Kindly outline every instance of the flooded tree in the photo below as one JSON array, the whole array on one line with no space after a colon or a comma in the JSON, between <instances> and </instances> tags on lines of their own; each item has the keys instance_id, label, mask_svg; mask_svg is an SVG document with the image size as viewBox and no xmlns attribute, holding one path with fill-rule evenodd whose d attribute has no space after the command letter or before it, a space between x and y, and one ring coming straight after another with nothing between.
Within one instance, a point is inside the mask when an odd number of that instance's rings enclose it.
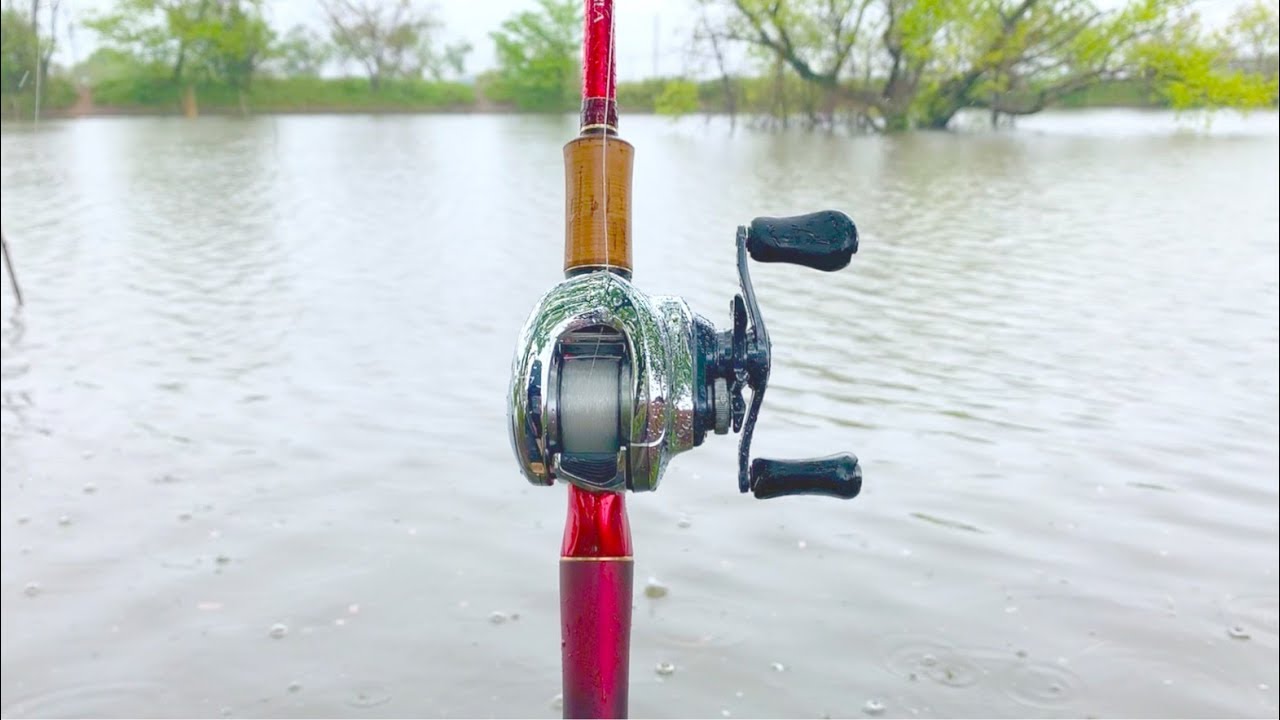
<instances>
[{"instance_id":1,"label":"flooded tree","mask_svg":"<svg viewBox=\"0 0 1280 720\"><path fill-rule=\"evenodd\" d=\"M1088 0L720 0L724 12L720 35L763 51L830 99L824 104L834 112L837 106L877 129L893 131L917 127L944 129L962 108L986 108L995 116L1033 114L1066 96L1101 82L1141 78L1173 106L1262 107L1275 102L1275 81L1229 66L1229 51L1220 35L1205 31L1196 16L1177 0L1138 0L1107 10Z\"/></svg>"},{"instance_id":2,"label":"flooded tree","mask_svg":"<svg viewBox=\"0 0 1280 720\"><path fill-rule=\"evenodd\" d=\"M694 27L692 42L692 50L695 55L702 55L709 58L715 65L724 111L728 114L731 128L735 127L738 108L738 91L728 65L725 46L727 42L719 23L709 18L707 9L712 0L698 0L699 14Z\"/></svg>"}]
</instances>

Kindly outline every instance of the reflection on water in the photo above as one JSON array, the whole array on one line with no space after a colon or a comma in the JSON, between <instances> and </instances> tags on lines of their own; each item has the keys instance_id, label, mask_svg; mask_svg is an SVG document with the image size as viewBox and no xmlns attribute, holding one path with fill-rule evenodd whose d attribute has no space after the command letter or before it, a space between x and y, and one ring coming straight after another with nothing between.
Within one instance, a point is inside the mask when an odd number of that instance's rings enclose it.
<instances>
[{"instance_id":1,"label":"reflection on water","mask_svg":"<svg viewBox=\"0 0 1280 720\"><path fill-rule=\"evenodd\" d=\"M631 501L639 576L660 578L668 592L635 614L632 705L635 715L711 716L922 715L1274 715L1277 709L1278 231L1276 116L1218 120L1208 132L1159 114L1107 112L1033 117L1016 132L854 138L730 133L714 122L627 118L624 133L636 146L636 278L649 292L684 294L696 310L723 324L734 288L733 229L752 217L843 207L858 221L865 242L851 269L826 276L784 265L752 268L776 349L773 380L755 443L761 456L803 456L852 449L864 460L866 491L851 504L807 498L761 503L735 494L735 444L720 438L673 463L660 493ZM554 715L559 670L556 565L564 491L526 486L508 450L503 401L515 333L540 294L558 279L562 236L562 149L573 119L459 116L89 120L3 128L3 217L29 304L18 310L6 290L2 314L3 711L5 715Z\"/></svg>"}]
</instances>

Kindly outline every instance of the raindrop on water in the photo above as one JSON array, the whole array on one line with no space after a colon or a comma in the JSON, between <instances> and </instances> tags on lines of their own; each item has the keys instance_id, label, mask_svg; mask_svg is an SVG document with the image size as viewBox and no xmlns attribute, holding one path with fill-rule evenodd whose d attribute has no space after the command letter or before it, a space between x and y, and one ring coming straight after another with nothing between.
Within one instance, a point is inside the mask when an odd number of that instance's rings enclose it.
<instances>
[{"instance_id":1,"label":"raindrop on water","mask_svg":"<svg viewBox=\"0 0 1280 720\"><path fill-rule=\"evenodd\" d=\"M937 665L937 658L933 654L927 653L920 658L920 665L927 667L932 667Z\"/></svg>"},{"instance_id":2,"label":"raindrop on water","mask_svg":"<svg viewBox=\"0 0 1280 720\"><path fill-rule=\"evenodd\" d=\"M276 623L269 628L268 635L274 639L280 639L285 637L288 633L288 629L286 625L282 623Z\"/></svg>"},{"instance_id":3,"label":"raindrop on water","mask_svg":"<svg viewBox=\"0 0 1280 720\"><path fill-rule=\"evenodd\" d=\"M557 694L551 699L550 704L551 708L555 710L561 710L563 707L563 698L562 694Z\"/></svg>"},{"instance_id":4,"label":"raindrop on water","mask_svg":"<svg viewBox=\"0 0 1280 720\"><path fill-rule=\"evenodd\" d=\"M808 543L804 540L799 540L797 543L797 547L802 550L806 548Z\"/></svg>"},{"instance_id":5,"label":"raindrop on water","mask_svg":"<svg viewBox=\"0 0 1280 720\"><path fill-rule=\"evenodd\" d=\"M287 687L287 691L291 693L295 693L299 692L302 688L301 682L296 681L291 681Z\"/></svg>"},{"instance_id":6,"label":"raindrop on water","mask_svg":"<svg viewBox=\"0 0 1280 720\"><path fill-rule=\"evenodd\" d=\"M220 565L227 564L232 560L229 556L224 554L216 555L215 562Z\"/></svg>"},{"instance_id":7,"label":"raindrop on water","mask_svg":"<svg viewBox=\"0 0 1280 720\"><path fill-rule=\"evenodd\" d=\"M666 662L661 662L656 665L655 670L657 675L665 677L673 675L676 668L672 663Z\"/></svg>"},{"instance_id":8,"label":"raindrop on water","mask_svg":"<svg viewBox=\"0 0 1280 720\"><path fill-rule=\"evenodd\" d=\"M86 494L92 494L96 492L97 488L95 484L90 482L83 485L83 492Z\"/></svg>"},{"instance_id":9,"label":"raindrop on water","mask_svg":"<svg viewBox=\"0 0 1280 720\"><path fill-rule=\"evenodd\" d=\"M878 715L884 712L885 707L883 702L875 699L870 699L863 705L863 712L869 715Z\"/></svg>"},{"instance_id":10,"label":"raindrop on water","mask_svg":"<svg viewBox=\"0 0 1280 720\"><path fill-rule=\"evenodd\" d=\"M496 625L505 623L508 619L508 616L504 613L500 611L495 611L490 614L489 619L491 623Z\"/></svg>"},{"instance_id":11,"label":"raindrop on water","mask_svg":"<svg viewBox=\"0 0 1280 720\"><path fill-rule=\"evenodd\" d=\"M776 672L782 672L786 669L783 663L779 662L771 662L771 668Z\"/></svg>"},{"instance_id":12,"label":"raindrop on water","mask_svg":"<svg viewBox=\"0 0 1280 720\"><path fill-rule=\"evenodd\" d=\"M28 597L34 597L40 594L41 590L41 587L39 583L34 581L26 584L23 593Z\"/></svg>"},{"instance_id":13,"label":"raindrop on water","mask_svg":"<svg viewBox=\"0 0 1280 720\"><path fill-rule=\"evenodd\" d=\"M662 598L668 595L669 591L668 587L655 578L650 577L647 582L644 591L645 596L654 599Z\"/></svg>"},{"instance_id":14,"label":"raindrop on water","mask_svg":"<svg viewBox=\"0 0 1280 720\"><path fill-rule=\"evenodd\" d=\"M353 695L346 703L359 708L369 708L378 706L386 703L391 700L391 696L385 689L380 686L374 685L369 685L358 688Z\"/></svg>"},{"instance_id":15,"label":"raindrop on water","mask_svg":"<svg viewBox=\"0 0 1280 720\"><path fill-rule=\"evenodd\" d=\"M689 528L692 524L690 518L683 516L677 520L677 526L680 528Z\"/></svg>"},{"instance_id":16,"label":"raindrop on water","mask_svg":"<svg viewBox=\"0 0 1280 720\"><path fill-rule=\"evenodd\" d=\"M30 517L26 515L22 515L17 518L18 524L26 524L30 522Z\"/></svg>"},{"instance_id":17,"label":"raindrop on water","mask_svg":"<svg viewBox=\"0 0 1280 720\"><path fill-rule=\"evenodd\" d=\"M72 521L70 516L64 514L59 517L58 521L59 525L64 526L70 525Z\"/></svg>"},{"instance_id":18,"label":"raindrop on water","mask_svg":"<svg viewBox=\"0 0 1280 720\"><path fill-rule=\"evenodd\" d=\"M721 716L727 718L731 716L731 712L727 709L722 709L721 712Z\"/></svg>"},{"instance_id":19,"label":"raindrop on water","mask_svg":"<svg viewBox=\"0 0 1280 720\"><path fill-rule=\"evenodd\" d=\"M1246 640L1250 639L1250 634L1241 626L1237 625L1232 627L1228 630L1228 634L1231 638L1241 640Z\"/></svg>"}]
</instances>

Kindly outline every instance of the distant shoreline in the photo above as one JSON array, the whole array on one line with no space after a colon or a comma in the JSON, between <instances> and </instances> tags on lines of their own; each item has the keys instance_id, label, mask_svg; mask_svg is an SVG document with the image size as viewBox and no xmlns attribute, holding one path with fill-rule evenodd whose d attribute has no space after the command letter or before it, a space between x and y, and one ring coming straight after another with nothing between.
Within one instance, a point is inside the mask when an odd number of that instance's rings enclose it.
<instances>
[{"instance_id":1,"label":"distant shoreline","mask_svg":"<svg viewBox=\"0 0 1280 720\"><path fill-rule=\"evenodd\" d=\"M511 103L495 101L482 85L425 81L386 83L378 90L362 79L276 78L261 78L244 94L224 85L213 84L188 87L197 115L224 116L257 115L460 115L479 114L518 115L555 115L561 113L521 110ZM128 77L76 86L66 77L51 79L39 115L52 119L183 116L184 91L168 79ZM1138 109L1164 107L1144 84L1122 81L1093 85L1063 98L1053 106L1060 109L1109 107ZM619 112L631 115L655 115L666 80L660 78L618 85ZM688 108L688 115L727 116L729 107L718 84L703 83L696 106ZM0 95L0 118L18 120L33 116L33 99L30 93ZM737 116L746 119L768 117L775 108L771 103L740 103ZM825 122L807 115L802 104L792 104L792 116L802 124L807 120ZM574 113L576 103L566 103L563 113ZM748 87L740 93L749 98Z\"/></svg>"},{"instance_id":2,"label":"distant shoreline","mask_svg":"<svg viewBox=\"0 0 1280 720\"><path fill-rule=\"evenodd\" d=\"M526 116L555 116L576 114L571 110L560 112L534 112L496 106L411 107L391 105L370 107L317 105L315 106L250 108L248 113L243 113L239 108L218 106L199 109L199 116L228 117L331 115L447 115ZM95 106L91 108L46 108L41 110L40 119L57 120L144 117L184 117L180 108L169 108L126 106ZM1113 104L1115 105L1058 106L1049 107L1044 111L1125 110L1168 110L1162 106L1133 104ZM5 123L31 120L30 110L19 113L6 108L0 117ZM722 110L697 110L685 114L684 117L728 117L729 113ZM618 112L628 116L652 116L660 114L649 108L622 108ZM758 113L738 112L738 118L758 117Z\"/></svg>"},{"instance_id":3,"label":"distant shoreline","mask_svg":"<svg viewBox=\"0 0 1280 720\"><path fill-rule=\"evenodd\" d=\"M390 89L389 97L379 98L360 81L324 81L308 85L300 80L260 80L242 107L238 97L225 87L201 87L197 95L197 115L218 116L289 115L554 115L575 113L576 109L569 106L560 112L522 110L509 103L495 102L478 89L453 83L422 84ZM57 119L129 117L184 117L176 89L162 85L160 90L147 85L115 87L74 87L62 82L49 95L39 114L42 118ZM1160 109L1146 94L1126 86L1111 85L1090 89L1055 105L1054 109L1100 108ZM619 87L619 112L629 115L655 115L657 82L624 85ZM8 95L0 103L0 117L7 121L30 119L33 114L31 98ZM723 104L710 97L686 115L729 116ZM736 116L746 119L769 116L765 108L741 108ZM793 116L803 122L804 114L797 111Z\"/></svg>"},{"instance_id":4,"label":"distant shoreline","mask_svg":"<svg viewBox=\"0 0 1280 720\"><path fill-rule=\"evenodd\" d=\"M200 108L199 116L236 117L249 117L269 115L407 115L411 114L432 115L501 114L533 114L504 109L469 107L442 107L420 108L391 106L379 107L335 106L312 106L293 108L251 108L247 114L236 108L220 107ZM119 117L184 117L180 108L165 109L153 107L97 106L87 110L68 108L41 109L41 119L89 119ZM28 118L30 112L24 112L21 116L6 109L2 118L8 122Z\"/></svg>"}]
</instances>

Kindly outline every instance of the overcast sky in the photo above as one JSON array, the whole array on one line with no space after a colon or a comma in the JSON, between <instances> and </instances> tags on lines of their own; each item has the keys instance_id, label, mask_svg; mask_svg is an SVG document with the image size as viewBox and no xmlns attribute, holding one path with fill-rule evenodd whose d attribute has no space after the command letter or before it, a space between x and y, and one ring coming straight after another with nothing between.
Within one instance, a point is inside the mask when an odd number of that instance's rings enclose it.
<instances>
[{"instance_id":1,"label":"overcast sky","mask_svg":"<svg viewBox=\"0 0 1280 720\"><path fill-rule=\"evenodd\" d=\"M698 68L691 67L686 51L694 19L693 0L616 0L617 67L620 79L629 80L659 75L698 75ZM495 66L493 47L489 34L506 18L519 11L536 7L535 0L420 0L423 6L432 7L443 24L442 40L449 43L463 38L472 44L473 50L467 61L467 73L473 75ZM272 26L281 32L296 24L308 25L324 32L323 14L316 0L263 0ZM75 28L71 42L60 48L59 61L69 64L85 57L97 46L91 31ZM1195 5L1210 23L1222 22L1242 0L1200 0ZM69 20L112 6L112 0L62 0ZM1113 7L1123 4L1123 0L1097 0L1102 7Z\"/></svg>"},{"instance_id":2,"label":"overcast sky","mask_svg":"<svg viewBox=\"0 0 1280 720\"><path fill-rule=\"evenodd\" d=\"M674 75L686 72L685 52L693 21L693 0L616 0L617 64L621 80L653 76L656 64L659 74ZM442 40L450 42L460 39L468 40L474 47L467 61L467 74L476 74L494 66L493 44L488 35L506 18L520 11L536 7L535 0L420 0L421 6L433 8L443 25ZM295 24L309 25L322 32L325 28L323 14L317 0L264 0L264 6L273 27L282 32ZM77 27L74 31L74 47L60 47L60 62L69 63L85 58L97 46L91 31ZM62 0L70 20L112 6L112 0Z\"/></svg>"}]
</instances>

